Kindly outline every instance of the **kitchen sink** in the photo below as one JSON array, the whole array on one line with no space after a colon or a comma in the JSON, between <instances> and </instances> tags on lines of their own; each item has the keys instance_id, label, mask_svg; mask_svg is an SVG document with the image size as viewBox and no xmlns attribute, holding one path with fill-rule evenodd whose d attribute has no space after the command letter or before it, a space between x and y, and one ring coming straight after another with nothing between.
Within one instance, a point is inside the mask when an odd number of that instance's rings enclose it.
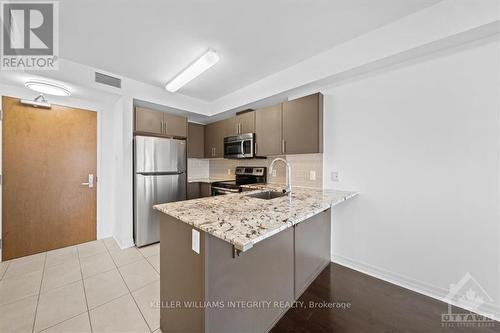
<instances>
[{"instance_id":1,"label":"kitchen sink","mask_svg":"<svg viewBox=\"0 0 500 333\"><path fill-rule=\"evenodd\" d=\"M289 195L288 194L287 192L279 191L264 191L266 192L261 192L247 195L245 196L256 198L267 200L268 200L285 196Z\"/></svg>"}]
</instances>

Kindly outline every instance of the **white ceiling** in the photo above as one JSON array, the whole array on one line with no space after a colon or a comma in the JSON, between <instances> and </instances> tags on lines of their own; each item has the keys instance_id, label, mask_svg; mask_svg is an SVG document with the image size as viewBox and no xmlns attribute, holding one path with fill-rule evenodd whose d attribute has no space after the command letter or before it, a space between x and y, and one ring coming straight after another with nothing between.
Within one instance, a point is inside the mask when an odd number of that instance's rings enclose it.
<instances>
[{"instance_id":1,"label":"white ceiling","mask_svg":"<svg viewBox=\"0 0 500 333\"><path fill-rule=\"evenodd\" d=\"M60 5L60 57L154 85L162 86L210 47L218 51L221 58L219 63L181 89L179 93L203 100L212 101L322 52L334 46L435 3L440 0L255 0L181 0L177 1L165 0L138 1L134 0L61 0Z\"/></svg>"}]
</instances>

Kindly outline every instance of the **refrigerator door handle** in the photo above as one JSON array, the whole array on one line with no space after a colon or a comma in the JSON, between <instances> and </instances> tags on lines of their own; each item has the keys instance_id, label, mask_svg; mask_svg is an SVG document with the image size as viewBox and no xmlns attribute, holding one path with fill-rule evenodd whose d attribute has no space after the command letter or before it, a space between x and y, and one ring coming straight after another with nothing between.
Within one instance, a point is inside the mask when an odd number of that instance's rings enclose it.
<instances>
[{"instance_id":1,"label":"refrigerator door handle","mask_svg":"<svg viewBox=\"0 0 500 333\"><path fill-rule=\"evenodd\" d=\"M171 172L137 172L138 175L147 176L153 176L170 175L180 175L186 173L183 171L173 171Z\"/></svg>"}]
</instances>

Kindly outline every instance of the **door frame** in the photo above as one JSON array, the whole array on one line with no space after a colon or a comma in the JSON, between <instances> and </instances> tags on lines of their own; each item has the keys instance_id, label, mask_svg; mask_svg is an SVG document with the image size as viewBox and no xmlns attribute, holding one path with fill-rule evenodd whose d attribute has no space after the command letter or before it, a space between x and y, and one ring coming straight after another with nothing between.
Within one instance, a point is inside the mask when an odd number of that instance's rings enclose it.
<instances>
[{"instance_id":1,"label":"door frame","mask_svg":"<svg viewBox=\"0 0 500 333\"><path fill-rule=\"evenodd\" d=\"M103 219L101 218L102 210L101 208L103 203L100 201L103 199L102 188L99 183L102 167L101 169L102 151L102 122L103 112L105 108L104 104L67 97L48 96L49 103L72 108L78 108L97 113L97 145L96 150L97 156L97 174L98 180L96 183L97 190L96 211L96 239L100 239L111 235L103 234ZM30 92L25 88L21 88L12 86L0 85L0 109L3 113L3 103L2 101L4 96L25 99L34 99L38 94L34 92ZM2 147L3 131L3 119L0 119L0 174L3 174L2 165L3 151ZM0 184L0 239L2 236L2 227L3 223L2 218L2 214L3 200L2 196L3 190ZM2 250L0 247L0 263L2 260Z\"/></svg>"}]
</instances>

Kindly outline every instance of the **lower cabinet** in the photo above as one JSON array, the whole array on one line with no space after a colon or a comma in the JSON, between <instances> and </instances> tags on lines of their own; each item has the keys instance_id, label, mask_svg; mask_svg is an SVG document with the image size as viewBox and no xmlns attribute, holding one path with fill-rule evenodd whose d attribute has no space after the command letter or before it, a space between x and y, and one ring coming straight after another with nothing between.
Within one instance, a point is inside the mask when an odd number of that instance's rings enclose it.
<instances>
[{"instance_id":1,"label":"lower cabinet","mask_svg":"<svg viewBox=\"0 0 500 333\"><path fill-rule=\"evenodd\" d=\"M200 183L198 182L189 182L187 185L187 200L196 199L200 197Z\"/></svg>"},{"instance_id":2,"label":"lower cabinet","mask_svg":"<svg viewBox=\"0 0 500 333\"><path fill-rule=\"evenodd\" d=\"M195 182L189 182L187 188L187 198L188 200L200 198L207 197L211 196L211 184L209 183Z\"/></svg>"},{"instance_id":3,"label":"lower cabinet","mask_svg":"<svg viewBox=\"0 0 500 333\"><path fill-rule=\"evenodd\" d=\"M205 197L209 197L212 195L211 190L211 184L209 183L200 183L200 196L201 198Z\"/></svg>"},{"instance_id":4,"label":"lower cabinet","mask_svg":"<svg viewBox=\"0 0 500 333\"><path fill-rule=\"evenodd\" d=\"M160 309L160 327L163 332L236 332L245 333L268 332L288 308L280 305L292 304L326 266L330 261L330 209L257 243L247 251L236 255L232 244L199 230L199 243L198 251L193 251L193 227L166 214L162 214L160 226L161 250L160 298L163 305L179 301L179 306L165 306ZM233 302L240 301L256 302L264 306L254 308L248 307L228 306ZM222 303L223 306L188 306L192 304L208 304L217 305Z\"/></svg>"}]
</instances>

